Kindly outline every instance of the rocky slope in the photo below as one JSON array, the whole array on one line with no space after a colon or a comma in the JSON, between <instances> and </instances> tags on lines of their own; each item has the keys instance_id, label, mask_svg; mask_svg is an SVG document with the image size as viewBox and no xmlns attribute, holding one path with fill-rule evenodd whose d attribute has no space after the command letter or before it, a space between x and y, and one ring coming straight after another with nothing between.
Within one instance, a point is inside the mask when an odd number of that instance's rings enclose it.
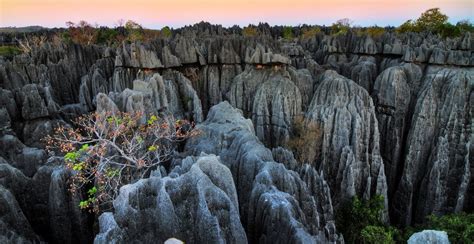
<instances>
[{"instance_id":1,"label":"rocky slope","mask_svg":"<svg viewBox=\"0 0 474 244\"><path fill-rule=\"evenodd\" d=\"M469 32L458 38L446 39L428 34L396 34L388 32L377 38L352 32L335 36L320 33L310 38L291 41L279 39L281 29L259 25L260 37L244 37L239 31L201 23L174 31L173 37L146 42L123 43L115 47L47 43L27 54L18 55L11 60L0 59L0 200L5 208L0 209L0 242L30 242L73 243L165 240L172 236L190 243L256 243L287 243L342 242L343 238L335 226L334 217L340 204L355 195L365 198L380 194L386 198L386 221L403 226L422 222L425 215L474 210L474 117L474 39ZM62 166L61 158L47 153L42 138L51 133L56 125L70 123L75 116L95 111L138 111L170 114L196 122L203 134L190 140L167 168L157 169L151 177L123 187L120 195L114 202L114 211L102 214L98 220L99 230L94 229L94 216L77 208L79 199L68 192L67 180L71 172ZM309 162L298 162L292 152L285 148L294 135L295 118L304 118L304 125L317 124L321 133L308 141L315 153Z\"/></svg>"}]
</instances>

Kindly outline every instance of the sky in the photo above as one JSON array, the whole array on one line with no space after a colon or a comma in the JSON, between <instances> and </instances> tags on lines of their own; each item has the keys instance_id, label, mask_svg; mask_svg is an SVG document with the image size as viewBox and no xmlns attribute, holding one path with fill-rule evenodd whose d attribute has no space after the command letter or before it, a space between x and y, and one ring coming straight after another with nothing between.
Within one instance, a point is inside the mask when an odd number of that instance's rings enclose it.
<instances>
[{"instance_id":1,"label":"sky","mask_svg":"<svg viewBox=\"0 0 474 244\"><path fill-rule=\"evenodd\" d=\"M339 19L348 18L352 20L355 25L365 26L374 25L384 26L388 25L397 26L409 19L416 19L421 13L430 8L439 7L441 11L449 16L449 21L453 23L465 19L474 20L474 0L309 0L147 0L4 0L0 0L0 27L39 25L47 27L64 27L66 21L78 22L80 20L85 20L93 24L115 26L119 19L133 20L148 28L160 28L164 26L179 27L205 21L226 26L238 25L245 26L251 23L267 22L271 25L291 25L308 24L329 25Z\"/></svg>"}]
</instances>

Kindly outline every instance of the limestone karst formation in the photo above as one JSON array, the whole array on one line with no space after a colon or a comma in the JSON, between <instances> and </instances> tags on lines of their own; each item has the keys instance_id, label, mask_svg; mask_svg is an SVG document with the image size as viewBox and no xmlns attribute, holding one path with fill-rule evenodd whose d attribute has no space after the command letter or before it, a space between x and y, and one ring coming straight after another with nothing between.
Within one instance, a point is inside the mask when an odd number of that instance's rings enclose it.
<instances>
[{"instance_id":1,"label":"limestone karst formation","mask_svg":"<svg viewBox=\"0 0 474 244\"><path fill-rule=\"evenodd\" d=\"M258 27L263 34L253 37L241 35L233 29L203 23L174 30L173 36L145 42L125 42L115 46L47 42L28 53L20 54L10 59L0 59L0 243L36 243L40 241L54 243L139 243L162 242L172 237L191 243L342 243L344 239L335 224L335 216L341 204L355 196L366 199L378 194L385 198L384 222L400 226L422 223L426 215L474 211L474 37L469 32L457 38L443 39L437 35L387 32L377 37L349 32L342 35L317 34L310 38L289 40L279 38L281 30L263 25ZM79 197L68 192L68 179L74 173L62 164L62 157L47 153L43 139L58 125L70 125L73 118L92 111L105 112L122 112L165 113L195 122L201 133L185 142L168 165L157 168L146 178L122 187L118 196L113 202L113 210L102 213L98 218L78 208ZM305 124L318 124L321 133L307 141L317 153L307 162L300 162L287 145L294 137L294 127L298 117Z\"/></svg>"}]
</instances>

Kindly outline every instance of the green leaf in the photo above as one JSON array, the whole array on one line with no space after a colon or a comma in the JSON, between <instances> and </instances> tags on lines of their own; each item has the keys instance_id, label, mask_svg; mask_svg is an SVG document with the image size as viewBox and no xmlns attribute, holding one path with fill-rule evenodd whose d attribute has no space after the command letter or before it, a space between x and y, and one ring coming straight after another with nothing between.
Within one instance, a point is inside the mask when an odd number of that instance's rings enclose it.
<instances>
[{"instance_id":1,"label":"green leaf","mask_svg":"<svg viewBox=\"0 0 474 244\"><path fill-rule=\"evenodd\" d=\"M87 208L88 207L90 203L89 204L89 200L84 200L86 201L82 201L79 203L79 207L82 209Z\"/></svg>"},{"instance_id":2,"label":"green leaf","mask_svg":"<svg viewBox=\"0 0 474 244\"><path fill-rule=\"evenodd\" d=\"M80 150L82 152L87 151L89 149L89 145L88 144L84 144L84 146L83 144Z\"/></svg>"},{"instance_id":3,"label":"green leaf","mask_svg":"<svg viewBox=\"0 0 474 244\"><path fill-rule=\"evenodd\" d=\"M79 153L74 151L72 152L68 152L64 157L65 161L69 162L73 162L76 161L79 155Z\"/></svg>"},{"instance_id":4,"label":"green leaf","mask_svg":"<svg viewBox=\"0 0 474 244\"><path fill-rule=\"evenodd\" d=\"M157 150L157 146L153 145L148 147L148 151L152 152Z\"/></svg>"},{"instance_id":5,"label":"green leaf","mask_svg":"<svg viewBox=\"0 0 474 244\"><path fill-rule=\"evenodd\" d=\"M117 169L110 169L106 171L106 176L110 178L114 177L120 174L118 173L121 172Z\"/></svg>"},{"instance_id":6,"label":"green leaf","mask_svg":"<svg viewBox=\"0 0 474 244\"><path fill-rule=\"evenodd\" d=\"M73 170L77 171L81 171L83 168L84 170L85 162L81 162L77 164L76 163L73 167Z\"/></svg>"},{"instance_id":7,"label":"green leaf","mask_svg":"<svg viewBox=\"0 0 474 244\"><path fill-rule=\"evenodd\" d=\"M92 196L96 194L97 190L97 189L95 186L90 189L88 191L89 196Z\"/></svg>"}]
</instances>

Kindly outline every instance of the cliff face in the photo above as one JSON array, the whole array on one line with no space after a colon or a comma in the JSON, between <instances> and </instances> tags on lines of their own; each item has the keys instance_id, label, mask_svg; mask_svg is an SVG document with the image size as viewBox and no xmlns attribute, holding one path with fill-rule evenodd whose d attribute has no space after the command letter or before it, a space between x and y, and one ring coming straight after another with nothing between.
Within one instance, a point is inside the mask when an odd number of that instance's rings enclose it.
<instances>
[{"instance_id":1,"label":"cliff face","mask_svg":"<svg viewBox=\"0 0 474 244\"><path fill-rule=\"evenodd\" d=\"M188 242L265 242L339 242L343 240L334 223L334 215L341 203L356 195L365 198L380 194L386 198L386 220L403 226L423 221L426 215L474 210L474 134L473 130L474 98L474 39L470 32L456 39L442 39L433 35L387 33L379 37L349 33L336 36L322 34L292 42L271 37L277 29L263 29L261 37L243 37L217 26L197 25L178 30L172 38L122 44L115 47L46 44L28 54L17 55L13 60L0 60L0 200L8 207L0 211L0 240L67 242L74 240L91 242L94 237L91 215L76 208L80 200L67 192L67 180L71 173L61 165L61 159L47 154L41 139L52 132L56 125L69 123L73 117L92 111L134 111L164 113L195 121L204 133L188 141L183 151L188 157L175 159L168 169L157 170L152 177L124 187L114 203L115 211L100 216L100 232L95 238L96 242L140 240L165 240L169 237L177 237ZM307 164L298 163L292 152L284 148L294 136L295 118L303 118L304 125L317 124L321 132L307 142L318 152ZM189 217L184 209L194 209ZM147 230L139 233L138 227Z\"/></svg>"}]
</instances>

